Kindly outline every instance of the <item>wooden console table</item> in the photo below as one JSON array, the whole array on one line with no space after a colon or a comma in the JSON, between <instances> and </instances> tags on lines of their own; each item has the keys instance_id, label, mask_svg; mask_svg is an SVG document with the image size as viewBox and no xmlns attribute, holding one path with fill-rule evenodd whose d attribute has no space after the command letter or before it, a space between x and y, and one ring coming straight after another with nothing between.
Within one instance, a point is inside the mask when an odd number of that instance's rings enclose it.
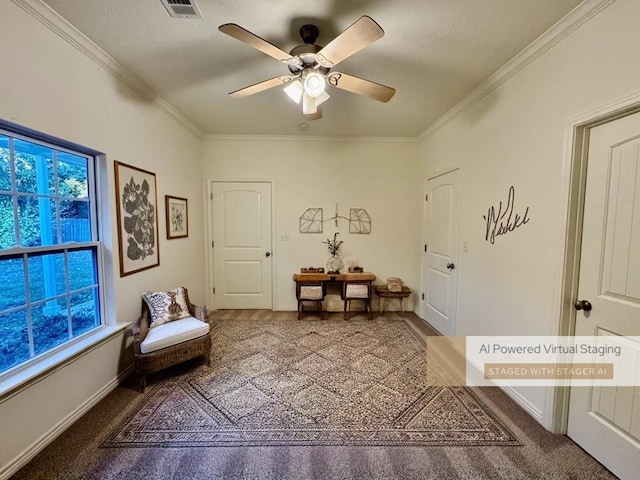
<instances>
[{"instance_id":1,"label":"wooden console table","mask_svg":"<svg viewBox=\"0 0 640 480\"><path fill-rule=\"evenodd\" d=\"M306 284L326 286L327 283L337 283L341 284L341 290L344 303L344 318L348 320L347 306L351 299L345 296L345 286L348 282L361 283L366 283L368 287L368 298L352 298L352 299L365 301L365 309L370 319L372 318L370 305L371 299L372 283L376 277L374 274L367 272L361 273L330 274L324 273L301 273L293 275L293 279L296 283L296 292L300 292L300 287ZM299 304L298 310L300 319L301 310Z\"/></svg>"},{"instance_id":2,"label":"wooden console table","mask_svg":"<svg viewBox=\"0 0 640 480\"><path fill-rule=\"evenodd\" d=\"M379 298L379 305L380 313L384 312L383 311L384 302L389 298L398 298L400 302L400 308L402 314L403 312L403 299L407 297L411 294L411 290L409 287L403 286L401 291L390 291L386 285L375 285L374 290L376 294Z\"/></svg>"},{"instance_id":3,"label":"wooden console table","mask_svg":"<svg viewBox=\"0 0 640 480\"><path fill-rule=\"evenodd\" d=\"M376 279L375 275L368 272L362 273L329 274L325 273L301 273L293 275L293 280L297 282L333 282L356 281L366 281L371 282Z\"/></svg>"}]
</instances>

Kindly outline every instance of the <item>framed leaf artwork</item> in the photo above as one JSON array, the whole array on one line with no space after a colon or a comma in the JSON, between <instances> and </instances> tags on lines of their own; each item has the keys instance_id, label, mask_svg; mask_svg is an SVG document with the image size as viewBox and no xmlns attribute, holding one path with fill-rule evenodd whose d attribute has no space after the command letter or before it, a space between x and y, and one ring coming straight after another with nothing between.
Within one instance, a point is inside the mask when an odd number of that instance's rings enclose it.
<instances>
[{"instance_id":1,"label":"framed leaf artwork","mask_svg":"<svg viewBox=\"0 0 640 480\"><path fill-rule=\"evenodd\" d=\"M129 165L115 161L116 208L119 250L120 272L121 277L159 266L158 226L156 177L154 173Z\"/></svg>"},{"instance_id":2,"label":"framed leaf artwork","mask_svg":"<svg viewBox=\"0 0 640 480\"><path fill-rule=\"evenodd\" d=\"M166 218L167 238L170 239L183 238L188 237L188 200L185 198L175 197L167 195L165 196Z\"/></svg>"}]
</instances>

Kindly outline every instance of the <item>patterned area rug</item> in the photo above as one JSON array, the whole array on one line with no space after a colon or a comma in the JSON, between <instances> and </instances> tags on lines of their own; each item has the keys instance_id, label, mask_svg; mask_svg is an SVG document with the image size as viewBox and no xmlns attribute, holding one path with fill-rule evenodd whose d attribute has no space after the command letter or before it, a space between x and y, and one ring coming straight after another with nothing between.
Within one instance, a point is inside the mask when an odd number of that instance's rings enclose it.
<instances>
[{"instance_id":1,"label":"patterned area rug","mask_svg":"<svg viewBox=\"0 0 640 480\"><path fill-rule=\"evenodd\" d=\"M104 447L271 446L276 445L405 445L468 446L519 445L517 440L468 388L431 386L435 369L426 367L424 343L404 321L379 318L373 321L311 320L239 320L217 321L214 327L212 368L201 367L188 369L160 382L150 389L139 407L103 442Z\"/></svg>"}]
</instances>

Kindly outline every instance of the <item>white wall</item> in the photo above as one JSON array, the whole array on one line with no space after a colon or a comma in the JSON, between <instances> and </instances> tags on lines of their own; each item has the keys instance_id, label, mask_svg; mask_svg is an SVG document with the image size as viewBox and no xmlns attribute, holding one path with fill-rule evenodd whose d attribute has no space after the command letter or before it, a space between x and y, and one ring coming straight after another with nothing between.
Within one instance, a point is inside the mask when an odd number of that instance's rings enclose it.
<instances>
[{"instance_id":1,"label":"white wall","mask_svg":"<svg viewBox=\"0 0 640 480\"><path fill-rule=\"evenodd\" d=\"M14 2L2 1L0 5L0 58L0 118L106 153L106 164L101 167L108 174L107 188L102 198L108 217L100 218L108 227L104 239L110 263L106 275L111 286L109 298L109 323L125 323L133 321L140 312L140 293L146 290L164 289L180 285L189 287L191 300L204 304L206 284L204 263L203 192L200 138L155 101L139 95L96 62L100 55L81 42L78 49L42 22L57 22L34 2L25 2L36 7L36 14L44 14L41 22ZM43 435L107 386L111 384L128 364L123 357L124 339L121 335L12 397L0 399L0 416L3 420L0 430L0 469L4 469ZM120 278L117 251L113 160L118 160L153 172L157 174L160 266L143 272ZM164 212L164 194L189 198L189 238L166 241ZM20 425L6 424L4 418L20 418Z\"/></svg>"},{"instance_id":2,"label":"white wall","mask_svg":"<svg viewBox=\"0 0 640 480\"><path fill-rule=\"evenodd\" d=\"M205 177L210 181L233 180L270 180L274 182L275 202L273 215L275 219L274 244L275 291L274 310L296 310L295 290L292 275L309 266L325 266L328 256L326 245L320 243L339 231L346 263L354 261L378 277L375 283L384 283L389 276L400 276L412 290L419 286L419 264L416 260L420 247L421 215L420 182L416 175L416 141L369 139L354 140L297 138L293 137L222 137L210 136L205 138L203 152ZM334 216L337 202L340 215L348 216L350 208L365 208L372 218L372 233L368 235L349 234L348 221L340 220L337 230L333 222L325 222L323 234L299 234L298 219L309 207L323 207L325 220ZM328 309L336 308L335 299L328 299ZM282 234L288 235L289 241L279 241ZM413 297L407 307L412 308Z\"/></svg>"},{"instance_id":3,"label":"white wall","mask_svg":"<svg viewBox=\"0 0 640 480\"><path fill-rule=\"evenodd\" d=\"M571 120L637 92L640 88L640 64L638 57L640 38L640 3L632 0L617 0L473 105L421 139L419 154L423 179L452 165L461 165L463 173L461 239L469 242L469 252L461 254L458 319L458 335L552 335L558 332L560 305L559 297L565 224L566 196L568 182L565 146ZM522 212L529 206L529 223L504 236L498 237L493 245L485 241L485 216L489 207L507 199L507 191L512 184L516 189L515 211ZM522 388L515 393L534 416L545 425L550 425L547 389Z\"/></svg>"}]
</instances>

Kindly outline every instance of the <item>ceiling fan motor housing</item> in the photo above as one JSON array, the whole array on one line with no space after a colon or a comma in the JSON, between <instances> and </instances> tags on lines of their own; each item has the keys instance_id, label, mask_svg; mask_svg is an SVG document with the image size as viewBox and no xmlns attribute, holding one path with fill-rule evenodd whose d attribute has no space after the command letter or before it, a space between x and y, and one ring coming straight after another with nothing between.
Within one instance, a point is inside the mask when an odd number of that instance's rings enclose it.
<instances>
[{"instance_id":1,"label":"ceiling fan motor housing","mask_svg":"<svg viewBox=\"0 0 640 480\"><path fill-rule=\"evenodd\" d=\"M300 27L299 32L302 39L305 44L314 44L317 39L319 35L319 30L317 26L310 24L305 24Z\"/></svg>"},{"instance_id":2,"label":"ceiling fan motor housing","mask_svg":"<svg viewBox=\"0 0 640 480\"><path fill-rule=\"evenodd\" d=\"M310 24L301 25L299 32L304 44L296 46L289 52L292 56L297 57L302 61L302 67L291 63L288 64L289 71L293 74L296 75L308 68L312 67L321 74L326 75L330 69L317 64L316 55L323 47L316 45L315 42L319 34L319 30L317 26Z\"/></svg>"}]
</instances>

